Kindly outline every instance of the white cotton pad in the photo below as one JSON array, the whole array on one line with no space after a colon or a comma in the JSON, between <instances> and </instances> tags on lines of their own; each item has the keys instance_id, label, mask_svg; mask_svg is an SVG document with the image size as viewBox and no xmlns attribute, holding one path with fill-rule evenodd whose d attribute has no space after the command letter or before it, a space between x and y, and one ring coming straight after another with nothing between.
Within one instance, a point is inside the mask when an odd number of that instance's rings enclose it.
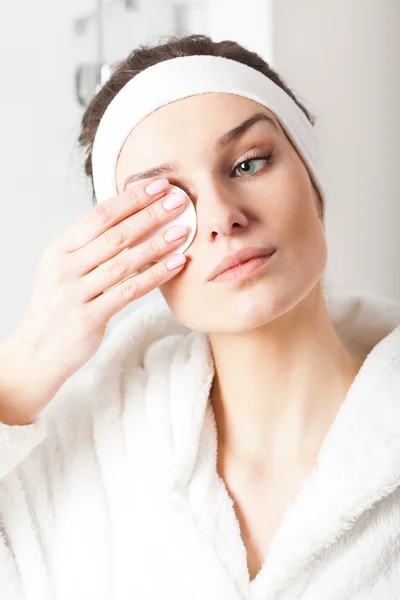
<instances>
[{"instance_id":1,"label":"white cotton pad","mask_svg":"<svg viewBox=\"0 0 400 600\"><path fill-rule=\"evenodd\" d=\"M167 257L173 254L183 254L191 244L195 236L197 228L197 218L194 206L189 196L182 189L177 186L170 184L168 191L168 196L178 191L186 196L187 203L183 211L174 218L161 225L160 227L154 229L148 234L140 238L138 244L147 240L151 237L163 232L176 225L185 225L189 228L189 232L183 243L179 246L174 248L170 253L166 254L159 258L154 260L154 262L164 261ZM130 248L134 247L136 244L129 247Z\"/></svg>"}]
</instances>

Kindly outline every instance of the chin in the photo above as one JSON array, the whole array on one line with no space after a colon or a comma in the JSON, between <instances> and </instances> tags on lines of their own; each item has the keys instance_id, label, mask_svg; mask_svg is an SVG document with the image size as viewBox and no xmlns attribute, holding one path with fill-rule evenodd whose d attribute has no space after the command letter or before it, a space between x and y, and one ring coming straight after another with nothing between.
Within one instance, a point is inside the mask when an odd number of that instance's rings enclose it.
<instances>
[{"instance_id":1,"label":"chin","mask_svg":"<svg viewBox=\"0 0 400 600\"><path fill-rule=\"evenodd\" d=\"M198 295L196 299L183 298L178 294L165 294L164 298L178 321L186 327L194 331L209 333L244 333L258 328L269 322L275 317L276 307L276 301L271 296L271 290L264 289L257 285L255 288L244 293L236 293L236 297L232 296L229 302L214 295L212 298L204 298L201 302Z\"/></svg>"},{"instance_id":2,"label":"chin","mask_svg":"<svg viewBox=\"0 0 400 600\"><path fill-rule=\"evenodd\" d=\"M261 286L257 286L258 288L236 298L236 301L232 301L230 308L231 316L230 321L234 323L240 324L241 328L253 329L262 325L273 317L274 307L274 303L270 292Z\"/></svg>"},{"instance_id":3,"label":"chin","mask_svg":"<svg viewBox=\"0 0 400 600\"><path fill-rule=\"evenodd\" d=\"M207 314L212 314L212 318L206 317L199 327L195 329L210 333L242 334L252 331L263 326L275 317L266 303L262 307L260 301L252 305L248 305L239 307L232 305L229 311L222 307L218 310L213 309L212 313Z\"/></svg>"}]
</instances>

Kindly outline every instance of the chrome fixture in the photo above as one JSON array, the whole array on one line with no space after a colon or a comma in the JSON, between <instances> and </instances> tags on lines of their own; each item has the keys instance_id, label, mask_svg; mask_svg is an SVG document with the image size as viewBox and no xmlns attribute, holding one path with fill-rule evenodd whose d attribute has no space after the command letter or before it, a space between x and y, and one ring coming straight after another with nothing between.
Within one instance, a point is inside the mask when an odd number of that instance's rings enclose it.
<instances>
[{"instance_id":1,"label":"chrome fixture","mask_svg":"<svg viewBox=\"0 0 400 600\"><path fill-rule=\"evenodd\" d=\"M105 62L104 51L104 20L105 11L118 7L122 7L128 10L137 8L137 0L110 0L108 3L103 0L96 0L96 9L94 12L75 20L74 24L75 34L80 35L85 34L89 25L94 21L96 28L96 63L84 63L78 66L75 73L75 87L77 100L81 106L86 107L108 79L111 73L111 65Z\"/></svg>"}]
</instances>

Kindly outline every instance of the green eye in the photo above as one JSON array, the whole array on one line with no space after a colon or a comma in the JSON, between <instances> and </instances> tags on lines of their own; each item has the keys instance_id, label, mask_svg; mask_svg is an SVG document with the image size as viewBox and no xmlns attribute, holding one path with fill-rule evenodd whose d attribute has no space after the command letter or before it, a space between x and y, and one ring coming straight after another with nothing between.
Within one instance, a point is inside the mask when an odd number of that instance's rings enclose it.
<instances>
[{"instance_id":1,"label":"green eye","mask_svg":"<svg viewBox=\"0 0 400 600\"><path fill-rule=\"evenodd\" d=\"M234 167L234 172L238 172L240 176L250 176L259 171L263 167L263 163L270 163L272 158L272 152L267 156L260 156L250 157L242 161Z\"/></svg>"}]
</instances>

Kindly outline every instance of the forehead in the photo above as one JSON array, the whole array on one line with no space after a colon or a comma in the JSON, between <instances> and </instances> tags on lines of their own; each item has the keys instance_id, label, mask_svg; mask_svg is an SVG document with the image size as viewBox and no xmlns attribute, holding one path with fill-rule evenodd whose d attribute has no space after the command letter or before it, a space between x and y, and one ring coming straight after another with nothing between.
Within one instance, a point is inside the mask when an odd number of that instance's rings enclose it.
<instances>
[{"instance_id":1,"label":"forehead","mask_svg":"<svg viewBox=\"0 0 400 600\"><path fill-rule=\"evenodd\" d=\"M191 155L195 157L211 151L222 136L256 113L263 113L273 121L279 132L283 132L280 123L274 113L256 101L233 94L212 92L197 95L175 101L158 109L146 117L130 132L120 152L116 168L117 181L126 176L129 169L134 166L136 171L150 167L154 164L170 160L180 160ZM266 121L264 125L255 126L266 132L270 130L273 134L273 129Z\"/></svg>"},{"instance_id":2,"label":"forehead","mask_svg":"<svg viewBox=\"0 0 400 600\"><path fill-rule=\"evenodd\" d=\"M189 133L195 133L197 138L216 139L222 134L230 129L255 112L263 112L272 118L279 129L281 129L278 119L271 111L256 101L233 94L212 92L197 95L175 101L158 109L143 119L129 134L121 151L128 149L134 150L136 143L144 144L153 142L156 138L159 143L164 138L173 139L183 137L187 140Z\"/></svg>"}]
</instances>

